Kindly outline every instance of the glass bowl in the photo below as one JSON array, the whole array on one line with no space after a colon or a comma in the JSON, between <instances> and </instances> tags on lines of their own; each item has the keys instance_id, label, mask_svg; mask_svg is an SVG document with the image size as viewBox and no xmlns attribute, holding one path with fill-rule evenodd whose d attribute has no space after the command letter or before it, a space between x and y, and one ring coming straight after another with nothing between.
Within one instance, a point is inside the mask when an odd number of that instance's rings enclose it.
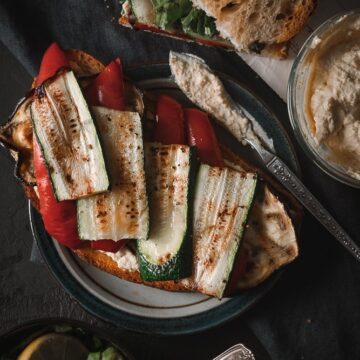
<instances>
[{"instance_id":1,"label":"glass bowl","mask_svg":"<svg viewBox=\"0 0 360 360\"><path fill-rule=\"evenodd\" d=\"M322 170L333 178L345 184L358 188L360 188L360 180L348 173L345 168L331 159L332 152L323 144L317 145L309 129L305 111L305 98L307 82L311 67L311 61L309 61L309 57L319 39L324 39L329 34L336 23L345 16L360 16L360 9L356 9L348 12L338 14L328 20L318 27L306 41L295 60L290 74L287 97L289 115L292 127L296 137L303 150L312 161Z\"/></svg>"}]
</instances>

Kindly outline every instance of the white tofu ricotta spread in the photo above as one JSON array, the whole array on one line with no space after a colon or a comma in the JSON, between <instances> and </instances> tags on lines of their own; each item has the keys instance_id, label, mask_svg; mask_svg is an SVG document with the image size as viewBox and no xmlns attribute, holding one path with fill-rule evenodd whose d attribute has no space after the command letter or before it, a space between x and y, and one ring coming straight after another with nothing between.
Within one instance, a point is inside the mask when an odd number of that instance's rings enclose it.
<instances>
[{"instance_id":1,"label":"white tofu ricotta spread","mask_svg":"<svg viewBox=\"0 0 360 360\"><path fill-rule=\"evenodd\" d=\"M134 271L138 271L138 264L136 256L131 250L128 246L125 246L122 248L117 252L116 253L101 251L103 253L109 257L115 262L117 263L118 267L125 270Z\"/></svg>"},{"instance_id":2,"label":"white tofu ricotta spread","mask_svg":"<svg viewBox=\"0 0 360 360\"><path fill-rule=\"evenodd\" d=\"M308 59L311 65L307 85L305 99L305 112L309 128L318 146L325 145L331 153L330 159L344 168L347 173L356 178L360 179L360 15L350 15L342 17L324 36L314 39L313 49Z\"/></svg>"}]
</instances>

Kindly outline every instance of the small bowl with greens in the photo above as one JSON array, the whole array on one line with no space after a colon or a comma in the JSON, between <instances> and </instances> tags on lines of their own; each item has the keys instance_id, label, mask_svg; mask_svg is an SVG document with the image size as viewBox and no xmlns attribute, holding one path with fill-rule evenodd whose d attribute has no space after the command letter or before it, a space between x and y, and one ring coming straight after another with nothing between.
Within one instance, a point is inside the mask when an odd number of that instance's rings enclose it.
<instances>
[{"instance_id":1,"label":"small bowl with greens","mask_svg":"<svg viewBox=\"0 0 360 360\"><path fill-rule=\"evenodd\" d=\"M101 330L82 322L63 320L40 320L38 321L24 324L1 336L0 341L0 360L40 360L44 359L59 360L134 360L134 358L130 355L112 339Z\"/></svg>"}]
</instances>

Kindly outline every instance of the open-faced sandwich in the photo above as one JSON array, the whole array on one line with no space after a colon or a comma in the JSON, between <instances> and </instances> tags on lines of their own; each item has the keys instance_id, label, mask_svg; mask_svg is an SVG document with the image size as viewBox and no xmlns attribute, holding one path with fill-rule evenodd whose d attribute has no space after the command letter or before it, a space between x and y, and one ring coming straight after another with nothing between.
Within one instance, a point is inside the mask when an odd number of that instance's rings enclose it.
<instances>
[{"instance_id":1,"label":"open-faced sandwich","mask_svg":"<svg viewBox=\"0 0 360 360\"><path fill-rule=\"evenodd\" d=\"M298 33L306 23L316 4L316 0L243 0L239 1L225 0L122 0L122 15L119 20L119 24L139 30L143 30L174 37L185 40L193 40L206 45L216 46L280 58L286 57L288 52L288 41Z\"/></svg>"},{"instance_id":2,"label":"open-faced sandwich","mask_svg":"<svg viewBox=\"0 0 360 360\"><path fill-rule=\"evenodd\" d=\"M118 58L106 66L91 56L79 50L62 51L57 44L52 44L44 54L39 73L30 92L19 104L7 123L0 128L0 139L16 159L16 175L22 182L26 194L41 215L47 232L56 240L73 251L78 257L99 268L123 279L172 291L196 291L220 298L237 290L255 286L266 279L273 271L294 259L298 253L294 224L298 223L301 210L291 196L258 169L236 155L219 143L209 116L230 131L240 142L245 136L260 142L266 141L260 128L247 118L226 92L220 80L201 59L185 54L171 53L169 62L175 80L179 87L197 107L186 108L167 94L143 94L123 76L121 62Z\"/></svg>"}]
</instances>

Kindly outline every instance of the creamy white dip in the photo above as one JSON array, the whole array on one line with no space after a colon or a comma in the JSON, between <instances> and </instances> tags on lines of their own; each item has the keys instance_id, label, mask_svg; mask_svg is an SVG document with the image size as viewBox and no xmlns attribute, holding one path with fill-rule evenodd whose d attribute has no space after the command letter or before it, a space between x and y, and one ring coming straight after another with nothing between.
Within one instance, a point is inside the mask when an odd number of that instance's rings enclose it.
<instances>
[{"instance_id":1,"label":"creamy white dip","mask_svg":"<svg viewBox=\"0 0 360 360\"><path fill-rule=\"evenodd\" d=\"M267 136L263 129L255 120L248 117L244 113L232 99L226 91L221 81L211 70L202 59L192 55L177 53L170 51L169 62L171 70L177 84L190 100L213 117L234 136L239 141L244 143L244 138L252 140L256 142L266 144L270 149L274 148L272 142Z\"/></svg>"},{"instance_id":2,"label":"creamy white dip","mask_svg":"<svg viewBox=\"0 0 360 360\"><path fill-rule=\"evenodd\" d=\"M138 264L136 256L127 246L122 247L119 251L115 253L102 251L101 252L110 257L113 261L117 263L118 267L125 270L134 271L138 271Z\"/></svg>"},{"instance_id":3,"label":"creamy white dip","mask_svg":"<svg viewBox=\"0 0 360 360\"><path fill-rule=\"evenodd\" d=\"M344 168L347 173L356 178L360 179L360 15L350 15L342 18L323 36L314 39L312 51L308 60L311 63L305 98L305 111L309 128L317 145L325 145L331 154L330 159Z\"/></svg>"}]
</instances>

